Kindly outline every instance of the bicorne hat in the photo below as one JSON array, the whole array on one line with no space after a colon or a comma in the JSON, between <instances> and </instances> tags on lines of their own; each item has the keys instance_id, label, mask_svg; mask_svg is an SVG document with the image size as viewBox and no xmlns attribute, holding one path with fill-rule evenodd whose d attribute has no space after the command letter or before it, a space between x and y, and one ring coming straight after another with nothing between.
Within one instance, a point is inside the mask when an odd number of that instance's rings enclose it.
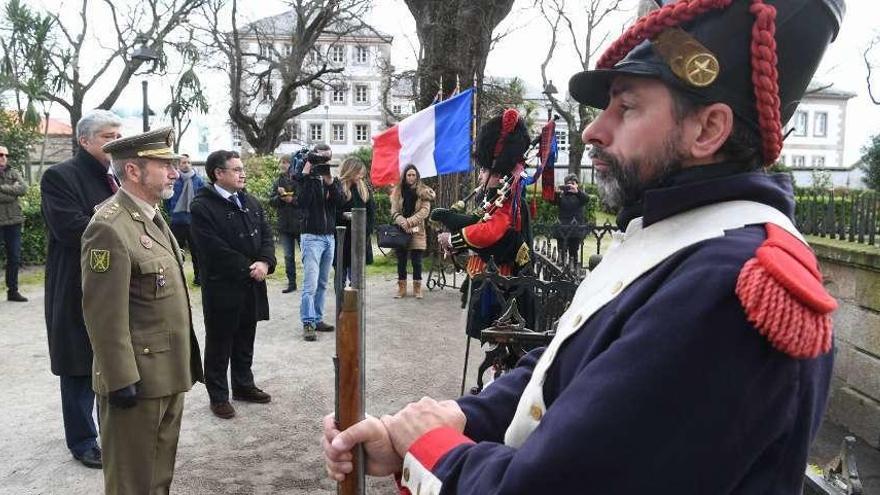
<instances>
[{"instance_id":1,"label":"bicorne hat","mask_svg":"<svg viewBox=\"0 0 880 495\"><path fill-rule=\"evenodd\" d=\"M826 47L837 35L845 9L844 0L656 0L657 8L640 18L603 53L594 70L578 73L569 81L569 91L575 100L595 108L605 108L609 102L609 87L615 75L629 75L656 78L681 91L694 101L703 104L720 102L729 105L737 118L761 136L764 164L774 163L782 147L782 128L792 115L818 66Z\"/></svg>"}]
</instances>

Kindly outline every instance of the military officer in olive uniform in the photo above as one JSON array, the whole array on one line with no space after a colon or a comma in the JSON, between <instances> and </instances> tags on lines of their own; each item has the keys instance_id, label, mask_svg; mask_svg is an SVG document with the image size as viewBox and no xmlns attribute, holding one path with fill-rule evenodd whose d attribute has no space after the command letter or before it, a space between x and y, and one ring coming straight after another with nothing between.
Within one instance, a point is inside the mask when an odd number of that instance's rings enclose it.
<instances>
[{"instance_id":1,"label":"military officer in olive uniform","mask_svg":"<svg viewBox=\"0 0 880 495\"><path fill-rule=\"evenodd\" d=\"M185 394L195 382L203 380L198 343L193 331L189 296L183 273L183 260L179 246L156 208L157 203L172 194L174 182L178 176L173 162L179 157L172 152L172 129L169 127L107 143L102 149L111 155L115 175L123 180L120 190L98 207L82 238L82 278L84 319L94 353L92 382L99 404L106 494L168 494L172 478Z\"/></svg>"}]
</instances>

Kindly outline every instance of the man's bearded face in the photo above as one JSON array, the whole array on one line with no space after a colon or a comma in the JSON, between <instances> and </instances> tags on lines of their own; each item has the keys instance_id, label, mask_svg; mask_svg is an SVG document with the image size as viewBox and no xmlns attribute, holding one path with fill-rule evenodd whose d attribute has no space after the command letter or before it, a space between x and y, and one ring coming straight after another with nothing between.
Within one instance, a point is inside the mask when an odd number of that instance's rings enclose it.
<instances>
[{"instance_id":1,"label":"man's bearded face","mask_svg":"<svg viewBox=\"0 0 880 495\"><path fill-rule=\"evenodd\" d=\"M645 156L628 158L614 155L595 143L589 151L589 158L601 160L608 166L595 171L600 198L611 208L616 210L639 201L646 190L655 187L665 179L681 170L683 154L678 148L680 132L676 126L674 132L666 139L655 153Z\"/></svg>"}]
</instances>

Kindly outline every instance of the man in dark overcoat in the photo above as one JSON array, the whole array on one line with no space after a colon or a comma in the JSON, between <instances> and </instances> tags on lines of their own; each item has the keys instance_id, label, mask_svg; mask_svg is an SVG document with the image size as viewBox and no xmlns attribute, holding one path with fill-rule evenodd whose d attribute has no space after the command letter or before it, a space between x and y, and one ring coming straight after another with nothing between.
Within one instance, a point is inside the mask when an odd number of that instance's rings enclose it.
<instances>
[{"instance_id":1,"label":"man in dark overcoat","mask_svg":"<svg viewBox=\"0 0 880 495\"><path fill-rule=\"evenodd\" d=\"M199 255L206 334L205 341L205 382L212 412L220 418L229 419L236 413L229 401L227 369L231 367L232 396L235 400L266 404L272 397L256 387L251 369L256 326L257 321L270 319L265 277L274 271L276 264L273 236L264 211L259 202L244 191L245 173L243 163L235 152L219 150L208 155L205 168L210 184L199 190L191 205L191 234Z\"/></svg>"},{"instance_id":2,"label":"man in dark overcoat","mask_svg":"<svg viewBox=\"0 0 880 495\"><path fill-rule=\"evenodd\" d=\"M120 137L121 120L114 113L104 110L94 110L85 114L79 121L76 129L79 148L73 158L57 164L46 170L41 179L41 209L47 227L48 249L45 276L45 316L52 373L60 377L62 410L67 446L73 456L88 467L101 468L101 453L97 443L97 432L93 416L95 398L91 382L92 352L83 318L80 258L81 238L96 208L118 189L118 182L109 170L110 157L100 149L103 145Z\"/></svg>"}]
</instances>

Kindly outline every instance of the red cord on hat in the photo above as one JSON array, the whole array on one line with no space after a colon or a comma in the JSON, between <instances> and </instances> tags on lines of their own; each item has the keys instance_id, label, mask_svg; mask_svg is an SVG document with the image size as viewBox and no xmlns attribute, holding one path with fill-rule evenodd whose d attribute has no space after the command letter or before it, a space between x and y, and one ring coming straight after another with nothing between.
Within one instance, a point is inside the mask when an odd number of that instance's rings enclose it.
<instances>
[{"instance_id":1,"label":"red cord on hat","mask_svg":"<svg viewBox=\"0 0 880 495\"><path fill-rule=\"evenodd\" d=\"M761 133L764 164L769 165L775 162L782 148L782 135L775 35L775 25L776 9L762 0L753 0L749 10L755 17L752 32L751 50L752 78L755 93L759 127ZM664 30L690 21L707 11L727 8L733 0L679 0L651 12L638 20L629 28L603 53L596 65L596 69L610 69L627 55L632 49L645 40L653 38Z\"/></svg>"},{"instance_id":2,"label":"red cord on hat","mask_svg":"<svg viewBox=\"0 0 880 495\"><path fill-rule=\"evenodd\" d=\"M497 157L503 149L507 137L514 129L519 119L519 115L516 109L506 109L503 114L502 118L500 134L495 146L493 157Z\"/></svg>"}]
</instances>

